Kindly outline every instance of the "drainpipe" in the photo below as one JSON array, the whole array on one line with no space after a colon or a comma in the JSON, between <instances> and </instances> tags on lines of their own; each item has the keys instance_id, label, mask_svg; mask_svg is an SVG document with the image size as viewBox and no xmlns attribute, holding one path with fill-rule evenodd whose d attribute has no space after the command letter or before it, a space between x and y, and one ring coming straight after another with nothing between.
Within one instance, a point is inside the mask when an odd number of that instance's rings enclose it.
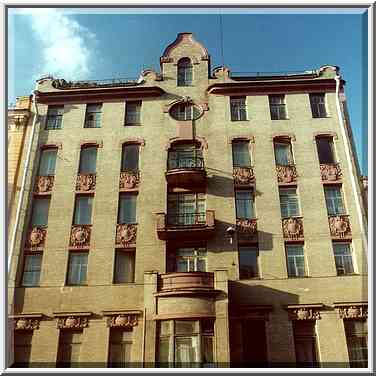
<instances>
[{"instance_id":1,"label":"drainpipe","mask_svg":"<svg viewBox=\"0 0 376 376\"><path fill-rule=\"evenodd\" d=\"M360 225L362 237L366 249L368 249L368 243L366 235L366 228L363 217L362 213L361 206L357 192L357 184L354 176L358 174L353 173L354 167L352 163L349 144L348 138L346 134L341 108L339 95L340 85L341 76L337 73L335 77L336 85L336 105L338 117L340 123L340 127L343 140L344 140L345 152L347 160L350 170L350 179L352 187L355 197L355 204Z\"/></svg>"},{"instance_id":2,"label":"drainpipe","mask_svg":"<svg viewBox=\"0 0 376 376\"><path fill-rule=\"evenodd\" d=\"M11 262L14 251L17 233L20 217L21 209L23 201L25 190L26 181L30 162L32 148L37 120L39 115L38 112L38 107L37 107L35 91L34 90L32 99L33 101L34 117L32 125L30 140L28 147L23 175L22 180L19 199L17 209L15 222L8 255L8 273L10 270Z\"/></svg>"},{"instance_id":3,"label":"drainpipe","mask_svg":"<svg viewBox=\"0 0 376 376\"><path fill-rule=\"evenodd\" d=\"M146 308L144 308L143 317L143 324L142 341L142 366L144 369L145 365L145 351L146 333Z\"/></svg>"}]
</instances>

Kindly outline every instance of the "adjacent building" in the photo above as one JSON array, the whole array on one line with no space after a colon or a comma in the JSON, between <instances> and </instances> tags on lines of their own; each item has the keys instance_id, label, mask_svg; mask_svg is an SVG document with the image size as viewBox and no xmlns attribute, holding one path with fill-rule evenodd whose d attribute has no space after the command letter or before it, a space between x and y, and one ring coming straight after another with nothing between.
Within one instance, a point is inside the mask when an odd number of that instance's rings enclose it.
<instances>
[{"instance_id":1,"label":"adjacent building","mask_svg":"<svg viewBox=\"0 0 376 376\"><path fill-rule=\"evenodd\" d=\"M27 161L23 198L11 260L9 286L9 338L13 352L9 360L19 365L110 367L267 367L302 366L367 367L367 220L360 175L347 114L343 80L337 67L328 65L312 71L290 74L233 75L227 67L211 68L208 50L189 33L181 33L164 51L160 61L160 72L145 69L138 80L69 82L51 77L40 79L33 97L34 103L31 146Z\"/></svg>"}]
</instances>

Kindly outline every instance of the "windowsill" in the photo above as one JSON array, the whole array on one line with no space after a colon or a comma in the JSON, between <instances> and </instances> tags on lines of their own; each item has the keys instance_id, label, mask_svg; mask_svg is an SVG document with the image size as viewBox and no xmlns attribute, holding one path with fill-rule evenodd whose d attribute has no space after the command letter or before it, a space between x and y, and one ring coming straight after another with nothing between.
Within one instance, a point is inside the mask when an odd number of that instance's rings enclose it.
<instances>
[{"instance_id":1,"label":"windowsill","mask_svg":"<svg viewBox=\"0 0 376 376\"><path fill-rule=\"evenodd\" d=\"M89 127L85 126L82 128L87 129L100 129L103 127Z\"/></svg>"},{"instance_id":2,"label":"windowsill","mask_svg":"<svg viewBox=\"0 0 376 376\"><path fill-rule=\"evenodd\" d=\"M337 277L347 277L356 276L360 276L360 274L358 273L348 273L344 274L337 274Z\"/></svg>"},{"instance_id":3,"label":"windowsill","mask_svg":"<svg viewBox=\"0 0 376 376\"><path fill-rule=\"evenodd\" d=\"M231 119L231 122L244 122L251 121L248 119L241 120L239 119L240 120L235 120Z\"/></svg>"},{"instance_id":4,"label":"windowsill","mask_svg":"<svg viewBox=\"0 0 376 376\"><path fill-rule=\"evenodd\" d=\"M271 119L271 121L277 121L286 120L290 120L290 118L282 118L280 119Z\"/></svg>"},{"instance_id":5,"label":"windowsill","mask_svg":"<svg viewBox=\"0 0 376 376\"><path fill-rule=\"evenodd\" d=\"M47 131L58 130L62 130L62 128L46 128L43 130Z\"/></svg>"},{"instance_id":6,"label":"windowsill","mask_svg":"<svg viewBox=\"0 0 376 376\"><path fill-rule=\"evenodd\" d=\"M116 283L118 282L113 282L113 285L116 286L132 285L135 285L135 281L131 282L122 282Z\"/></svg>"},{"instance_id":7,"label":"windowsill","mask_svg":"<svg viewBox=\"0 0 376 376\"><path fill-rule=\"evenodd\" d=\"M139 123L124 123L125 128L126 127L133 126L140 126L143 124Z\"/></svg>"},{"instance_id":8,"label":"windowsill","mask_svg":"<svg viewBox=\"0 0 376 376\"><path fill-rule=\"evenodd\" d=\"M310 276L288 276L288 279L298 279L311 278Z\"/></svg>"}]
</instances>

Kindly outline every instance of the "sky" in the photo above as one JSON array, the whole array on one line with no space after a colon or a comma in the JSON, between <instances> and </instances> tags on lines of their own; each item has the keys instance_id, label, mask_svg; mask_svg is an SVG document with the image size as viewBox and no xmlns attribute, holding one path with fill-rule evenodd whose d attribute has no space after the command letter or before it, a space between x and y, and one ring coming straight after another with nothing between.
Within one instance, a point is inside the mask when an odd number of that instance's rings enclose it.
<instances>
[{"instance_id":1,"label":"sky","mask_svg":"<svg viewBox=\"0 0 376 376\"><path fill-rule=\"evenodd\" d=\"M197 40L205 45L211 57L212 68L222 65L228 66L231 72L279 72L312 70L324 65L335 65L340 67L340 71L346 82L345 89L358 158L362 174L367 175L367 147L367 17L364 10L358 11L342 9L325 10L261 9L179 9L71 9L57 8L39 9L35 8L21 9L8 9L8 103L14 103L16 97L31 94L35 87L35 80L46 74L70 80L121 78L137 79L144 68L152 68L159 71L159 59L165 47L173 41L179 32L193 32Z\"/></svg>"}]
</instances>

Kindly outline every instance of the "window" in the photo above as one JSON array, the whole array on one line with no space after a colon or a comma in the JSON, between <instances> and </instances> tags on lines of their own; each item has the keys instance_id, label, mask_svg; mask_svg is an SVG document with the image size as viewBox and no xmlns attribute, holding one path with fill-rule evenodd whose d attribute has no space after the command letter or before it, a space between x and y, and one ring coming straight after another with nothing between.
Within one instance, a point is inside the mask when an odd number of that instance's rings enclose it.
<instances>
[{"instance_id":1,"label":"window","mask_svg":"<svg viewBox=\"0 0 376 376\"><path fill-rule=\"evenodd\" d=\"M31 221L31 225L32 227L37 226L47 226L48 220L48 215L50 202L50 198L35 198L33 204L32 214Z\"/></svg>"},{"instance_id":2,"label":"window","mask_svg":"<svg viewBox=\"0 0 376 376\"><path fill-rule=\"evenodd\" d=\"M79 174L95 174L96 172L97 147L98 146L90 146L86 147L82 147L80 155Z\"/></svg>"},{"instance_id":3,"label":"window","mask_svg":"<svg viewBox=\"0 0 376 376\"><path fill-rule=\"evenodd\" d=\"M247 141L237 141L232 143L232 148L233 166L236 167L249 167L251 166L251 162L249 148L249 142Z\"/></svg>"},{"instance_id":4,"label":"window","mask_svg":"<svg viewBox=\"0 0 376 376\"><path fill-rule=\"evenodd\" d=\"M300 214L298 199L296 188L280 188L279 191L280 200L281 214L282 218L297 216Z\"/></svg>"},{"instance_id":5,"label":"window","mask_svg":"<svg viewBox=\"0 0 376 376\"><path fill-rule=\"evenodd\" d=\"M141 123L141 106L142 102L140 101L135 101L133 102L126 102L126 112L125 125L137 125Z\"/></svg>"},{"instance_id":6,"label":"window","mask_svg":"<svg viewBox=\"0 0 376 376\"><path fill-rule=\"evenodd\" d=\"M175 225L184 225L205 224L206 220L205 205L205 193L179 193L177 194L168 194L168 205L167 210L168 214L167 216L168 224Z\"/></svg>"},{"instance_id":7,"label":"window","mask_svg":"<svg viewBox=\"0 0 376 376\"><path fill-rule=\"evenodd\" d=\"M317 366L318 360L316 343L315 322L314 320L310 321L299 321L293 320L293 328L295 348L296 359L297 367L313 367Z\"/></svg>"},{"instance_id":8,"label":"window","mask_svg":"<svg viewBox=\"0 0 376 376\"><path fill-rule=\"evenodd\" d=\"M159 321L159 328L158 362L161 367L190 367L195 366L208 367L213 366L214 360L214 320L210 319L204 319L199 321L181 320Z\"/></svg>"},{"instance_id":9,"label":"window","mask_svg":"<svg viewBox=\"0 0 376 376\"><path fill-rule=\"evenodd\" d=\"M348 351L350 363L350 367L361 367L368 368L368 352L367 335L368 337L367 320L351 320L345 319L344 322Z\"/></svg>"},{"instance_id":10,"label":"window","mask_svg":"<svg viewBox=\"0 0 376 376\"><path fill-rule=\"evenodd\" d=\"M231 119L233 121L240 121L247 120L246 98L247 97L230 97L230 101Z\"/></svg>"},{"instance_id":11,"label":"window","mask_svg":"<svg viewBox=\"0 0 376 376\"><path fill-rule=\"evenodd\" d=\"M188 58L183 58L178 61L177 75L177 86L192 86L193 67L190 59Z\"/></svg>"},{"instance_id":12,"label":"window","mask_svg":"<svg viewBox=\"0 0 376 376\"><path fill-rule=\"evenodd\" d=\"M269 95L269 99L271 118L273 120L280 120L287 119L286 110L285 100L285 96L283 95Z\"/></svg>"},{"instance_id":13,"label":"window","mask_svg":"<svg viewBox=\"0 0 376 376\"><path fill-rule=\"evenodd\" d=\"M78 252L74 251L70 252L69 259L68 271L67 282L68 285L82 285L86 284L87 280L87 270L88 252Z\"/></svg>"},{"instance_id":14,"label":"window","mask_svg":"<svg viewBox=\"0 0 376 376\"><path fill-rule=\"evenodd\" d=\"M93 199L92 196L88 196L84 195L86 196L76 196L75 206L74 217L74 225L87 225L91 224L92 210L92 203Z\"/></svg>"},{"instance_id":15,"label":"window","mask_svg":"<svg viewBox=\"0 0 376 376\"><path fill-rule=\"evenodd\" d=\"M354 274L354 270L352 260L352 256L351 251L350 244L346 243L333 243L333 248L334 252L335 262L337 272L337 276L338 275Z\"/></svg>"},{"instance_id":16,"label":"window","mask_svg":"<svg viewBox=\"0 0 376 376\"><path fill-rule=\"evenodd\" d=\"M58 353L57 360L57 367L65 367L78 366L80 359L80 353L82 338L83 330L65 330L60 330L59 341Z\"/></svg>"},{"instance_id":17,"label":"window","mask_svg":"<svg viewBox=\"0 0 376 376\"><path fill-rule=\"evenodd\" d=\"M235 190L236 204L236 218L245 218L250 219L255 217L254 206L254 198L253 191L249 191L240 190L236 191Z\"/></svg>"},{"instance_id":18,"label":"window","mask_svg":"<svg viewBox=\"0 0 376 376\"><path fill-rule=\"evenodd\" d=\"M125 330L117 328L110 328L109 351L108 367L130 367L131 365L132 334L132 330Z\"/></svg>"},{"instance_id":19,"label":"window","mask_svg":"<svg viewBox=\"0 0 376 376\"><path fill-rule=\"evenodd\" d=\"M342 199L341 191L340 187L324 187L324 189L326 204L328 215L337 215L344 214L344 207Z\"/></svg>"},{"instance_id":20,"label":"window","mask_svg":"<svg viewBox=\"0 0 376 376\"><path fill-rule=\"evenodd\" d=\"M180 248L176 250L176 272L193 272L197 271L206 272L206 258L207 254L205 248Z\"/></svg>"},{"instance_id":21,"label":"window","mask_svg":"<svg viewBox=\"0 0 376 376\"><path fill-rule=\"evenodd\" d=\"M31 347L32 341L33 331L20 331L16 330L18 331L14 331L14 362L13 367L28 367L30 361Z\"/></svg>"},{"instance_id":22,"label":"window","mask_svg":"<svg viewBox=\"0 0 376 376\"><path fill-rule=\"evenodd\" d=\"M55 148L47 148L49 149L44 149L41 151L41 155L39 165L38 175L41 176L55 175L55 170L57 153L57 149Z\"/></svg>"},{"instance_id":23,"label":"window","mask_svg":"<svg viewBox=\"0 0 376 376\"><path fill-rule=\"evenodd\" d=\"M172 147L169 151L168 156L168 169L191 168L203 168L204 166L202 151L199 147L193 144L177 144Z\"/></svg>"},{"instance_id":24,"label":"window","mask_svg":"<svg viewBox=\"0 0 376 376\"><path fill-rule=\"evenodd\" d=\"M305 275L305 263L304 256L303 245L286 245L287 266L288 272L288 276L291 277L304 277Z\"/></svg>"},{"instance_id":25,"label":"window","mask_svg":"<svg viewBox=\"0 0 376 376\"><path fill-rule=\"evenodd\" d=\"M25 255L24 260L24 265L22 282L22 286L27 287L39 286L40 274L41 270L42 254L31 254Z\"/></svg>"},{"instance_id":26,"label":"window","mask_svg":"<svg viewBox=\"0 0 376 376\"><path fill-rule=\"evenodd\" d=\"M318 152L319 162L321 164L335 164L334 149L333 141L332 137L317 137L316 139L316 143Z\"/></svg>"},{"instance_id":27,"label":"window","mask_svg":"<svg viewBox=\"0 0 376 376\"><path fill-rule=\"evenodd\" d=\"M239 247L239 279L245 279L256 278L259 276L258 269L258 247L254 246L247 246L245 247Z\"/></svg>"},{"instance_id":28,"label":"window","mask_svg":"<svg viewBox=\"0 0 376 376\"><path fill-rule=\"evenodd\" d=\"M64 111L64 106L49 106L47 114L47 118L46 125L45 129L48 130L61 129L62 127L62 119Z\"/></svg>"},{"instance_id":29,"label":"window","mask_svg":"<svg viewBox=\"0 0 376 376\"><path fill-rule=\"evenodd\" d=\"M266 336L265 321L261 320L246 319L241 321L242 329L243 361L245 363L250 367L268 367Z\"/></svg>"},{"instance_id":30,"label":"window","mask_svg":"<svg viewBox=\"0 0 376 376\"><path fill-rule=\"evenodd\" d=\"M139 144L124 144L122 148L122 154L121 171L128 171L137 172L139 169Z\"/></svg>"},{"instance_id":31,"label":"window","mask_svg":"<svg viewBox=\"0 0 376 376\"><path fill-rule=\"evenodd\" d=\"M100 103L98 104L87 104L86 109L85 120L84 127L87 128L100 128L101 126L101 122L102 104Z\"/></svg>"},{"instance_id":32,"label":"window","mask_svg":"<svg viewBox=\"0 0 376 376\"><path fill-rule=\"evenodd\" d=\"M284 166L288 166L294 164L292 153L291 145L290 141L275 141L274 143L274 147L275 159L276 165Z\"/></svg>"},{"instance_id":33,"label":"window","mask_svg":"<svg viewBox=\"0 0 376 376\"><path fill-rule=\"evenodd\" d=\"M325 96L324 92L319 94L310 94L310 101L312 114L313 118L322 118L327 117L326 105L325 104Z\"/></svg>"},{"instance_id":34,"label":"window","mask_svg":"<svg viewBox=\"0 0 376 376\"><path fill-rule=\"evenodd\" d=\"M170 111L170 115L176 120L183 121L191 120L195 120L199 118L201 114L199 107L189 103L178 103L172 107Z\"/></svg>"},{"instance_id":35,"label":"window","mask_svg":"<svg viewBox=\"0 0 376 376\"><path fill-rule=\"evenodd\" d=\"M129 224L136 223L136 209L137 195L129 194L120 194L119 200L118 223L119 224Z\"/></svg>"},{"instance_id":36,"label":"window","mask_svg":"<svg viewBox=\"0 0 376 376\"><path fill-rule=\"evenodd\" d=\"M116 250L115 257L114 280L114 284L121 283L134 283L135 259L135 252L133 251Z\"/></svg>"}]
</instances>

